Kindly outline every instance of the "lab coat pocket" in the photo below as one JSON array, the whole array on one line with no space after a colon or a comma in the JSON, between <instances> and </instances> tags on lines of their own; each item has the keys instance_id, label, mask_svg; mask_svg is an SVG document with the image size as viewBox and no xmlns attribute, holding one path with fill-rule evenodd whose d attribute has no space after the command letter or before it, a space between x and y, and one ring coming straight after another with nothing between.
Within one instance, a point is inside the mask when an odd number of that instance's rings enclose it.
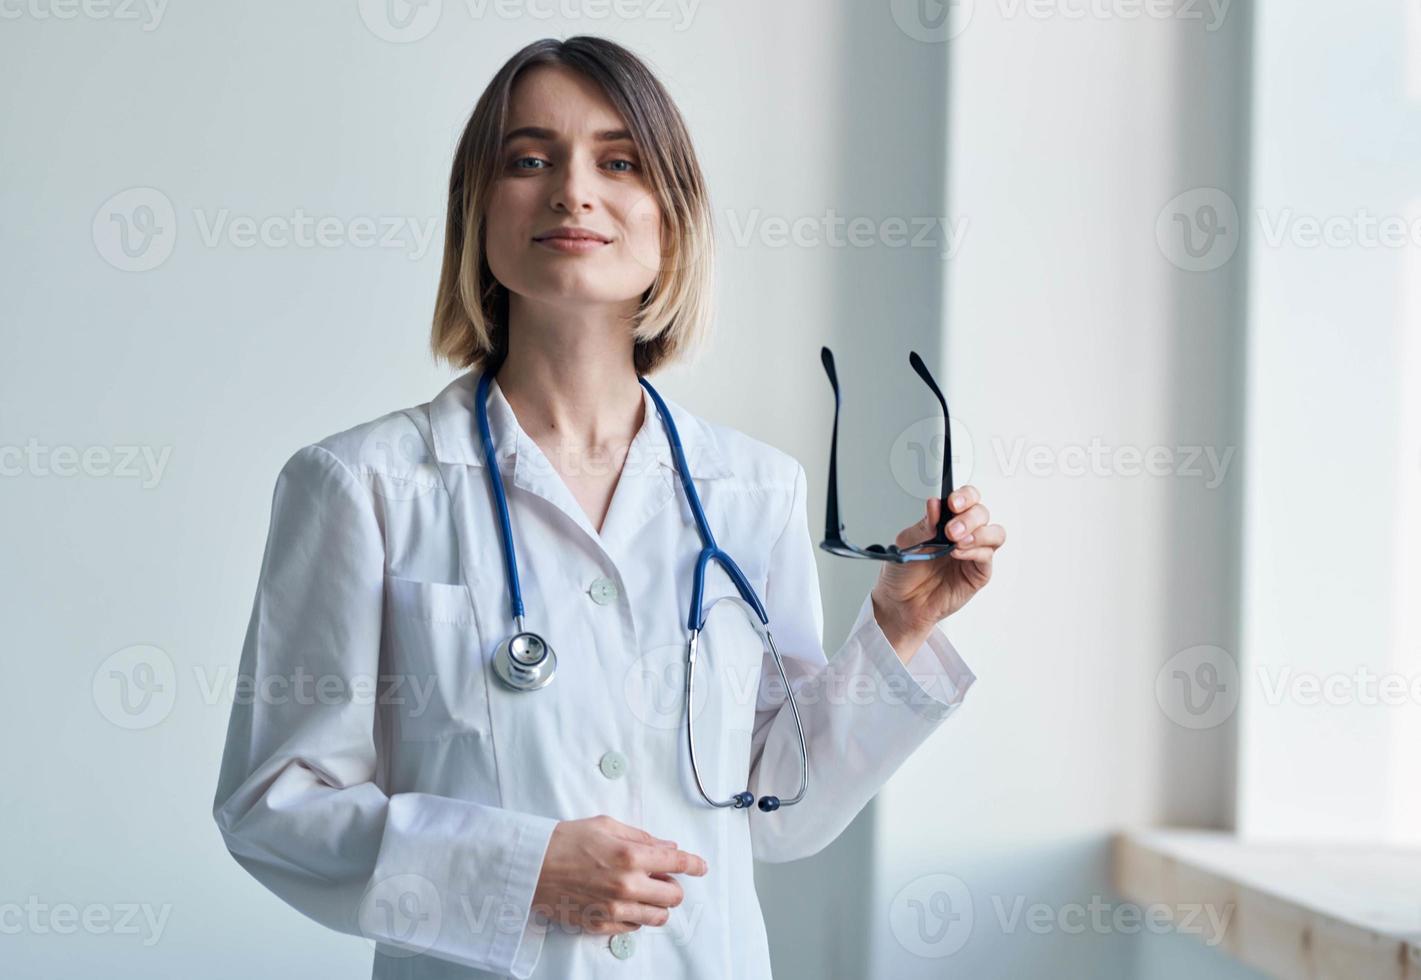
<instances>
[{"instance_id":1,"label":"lab coat pocket","mask_svg":"<svg viewBox=\"0 0 1421 980\"><path fill-rule=\"evenodd\" d=\"M422 581L386 576L388 654L397 685L407 694L393 705L401 737L416 740L440 739L463 735L488 735L490 731L486 664L477 618L465 585Z\"/></svg>"}]
</instances>

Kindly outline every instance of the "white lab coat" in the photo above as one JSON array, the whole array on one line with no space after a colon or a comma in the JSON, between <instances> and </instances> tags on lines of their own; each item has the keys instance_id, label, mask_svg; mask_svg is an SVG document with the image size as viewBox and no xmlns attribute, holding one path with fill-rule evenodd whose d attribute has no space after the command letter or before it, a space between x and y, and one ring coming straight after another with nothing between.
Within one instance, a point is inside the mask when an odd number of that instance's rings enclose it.
<instances>
[{"instance_id":1,"label":"white lab coat","mask_svg":"<svg viewBox=\"0 0 1421 980\"><path fill-rule=\"evenodd\" d=\"M301 448L288 459L275 482L270 528L239 668L249 695L234 700L213 815L234 858L270 890L313 920L372 942L375 978L769 978L768 942L752 878L752 858L777 863L811 856L833 841L910 753L957 707L975 679L939 627L905 668L875 622L868 594L843 648L826 660L815 553L807 522L805 470L794 458L733 429L703 421L667 399L713 533L759 592L799 701L808 747L810 786L804 802L775 812L710 808L696 795L686 751L682 685L691 574L701 543L671 463L668 439L649 395L600 535L538 446L524 433L495 381L488 408L511 515L529 628L545 635L559 657L556 679L535 693L508 691L490 671L492 650L513 630L495 512L472 407L478 371L471 369L410 413L395 412ZM556 821L606 814L705 857L707 876L678 876L686 897L662 927L643 927L617 942L528 914L545 849ZM712 611L697 670L696 753L709 793L721 799L743 789L789 797L799 786L798 741L778 675L753 633L725 602ZM706 575L706 604L735 588L714 563ZM428 437L453 493L447 495L419 429Z\"/></svg>"}]
</instances>

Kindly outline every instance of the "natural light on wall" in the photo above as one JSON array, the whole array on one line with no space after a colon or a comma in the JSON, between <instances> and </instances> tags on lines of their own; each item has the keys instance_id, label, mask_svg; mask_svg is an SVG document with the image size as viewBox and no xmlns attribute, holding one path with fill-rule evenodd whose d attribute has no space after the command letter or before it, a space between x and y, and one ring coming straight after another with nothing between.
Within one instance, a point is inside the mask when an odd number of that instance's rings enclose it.
<instances>
[{"instance_id":1,"label":"natural light on wall","mask_svg":"<svg viewBox=\"0 0 1421 980\"><path fill-rule=\"evenodd\" d=\"M1421 250L1406 249L1401 287L1402 295L1400 326L1402 357L1398 360L1402 382L1401 438L1399 445L1397 528L1393 606L1396 632L1393 647L1406 675L1421 679ZM1392 794L1389 809L1396 839L1412 844L1421 839L1421 781L1416 778L1421 750L1421 703L1414 699L1393 714L1392 744L1398 747L1391 757L1392 766L1387 782ZM1417 86L1417 65L1421 58L1421 34L1414 30L1409 35L1412 42L1407 63L1412 70L1410 95L1413 107L1421 109L1421 86ZM1421 227L1421 200L1415 200L1409 209L1409 227ZM1417 3L1407 4L1413 28L1421 24Z\"/></svg>"},{"instance_id":2,"label":"natural light on wall","mask_svg":"<svg viewBox=\"0 0 1421 980\"><path fill-rule=\"evenodd\" d=\"M1252 199L1248 204L1249 322L1242 629L1238 831L1246 837L1421 842L1421 794L1415 778L1421 756L1421 437L1421 209L1418 202L1416 121L1421 110L1421 13L1413 2L1350 6L1344 19L1320 4L1260 3L1255 32Z\"/></svg>"}]
</instances>

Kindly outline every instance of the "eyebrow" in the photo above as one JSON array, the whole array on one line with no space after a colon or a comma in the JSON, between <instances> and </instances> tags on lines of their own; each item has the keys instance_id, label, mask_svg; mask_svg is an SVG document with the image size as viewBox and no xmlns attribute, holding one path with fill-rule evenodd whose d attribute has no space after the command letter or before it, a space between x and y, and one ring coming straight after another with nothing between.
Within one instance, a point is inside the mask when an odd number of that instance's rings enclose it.
<instances>
[{"instance_id":1,"label":"eyebrow","mask_svg":"<svg viewBox=\"0 0 1421 980\"><path fill-rule=\"evenodd\" d=\"M557 137L557 133L551 129L535 126L523 126L510 131L503 137L503 146L519 138L527 138L549 142L554 141ZM597 142L633 141L630 132L625 129L600 130L592 135Z\"/></svg>"}]
</instances>

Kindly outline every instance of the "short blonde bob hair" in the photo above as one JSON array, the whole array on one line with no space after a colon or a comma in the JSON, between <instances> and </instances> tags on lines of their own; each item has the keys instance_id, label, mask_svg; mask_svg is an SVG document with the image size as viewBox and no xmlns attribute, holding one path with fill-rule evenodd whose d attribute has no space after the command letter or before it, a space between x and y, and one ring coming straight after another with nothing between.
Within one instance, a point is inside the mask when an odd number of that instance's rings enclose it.
<instances>
[{"instance_id":1,"label":"short blonde bob hair","mask_svg":"<svg viewBox=\"0 0 1421 980\"><path fill-rule=\"evenodd\" d=\"M493 277L485 252L485 212L491 186L500 171L502 145L513 87L523 70L540 65L564 65L598 84L625 121L641 157L643 170L662 214L662 265L628 325L634 337L635 370L643 376L697 348L710 328L713 268L713 225L706 186L685 123L667 92L642 61L615 42L592 36L574 36L565 40L543 39L527 45L502 66L481 95L458 143L450 176L444 251L430 341L435 359L457 367L497 368L508 352L508 289Z\"/></svg>"}]
</instances>

